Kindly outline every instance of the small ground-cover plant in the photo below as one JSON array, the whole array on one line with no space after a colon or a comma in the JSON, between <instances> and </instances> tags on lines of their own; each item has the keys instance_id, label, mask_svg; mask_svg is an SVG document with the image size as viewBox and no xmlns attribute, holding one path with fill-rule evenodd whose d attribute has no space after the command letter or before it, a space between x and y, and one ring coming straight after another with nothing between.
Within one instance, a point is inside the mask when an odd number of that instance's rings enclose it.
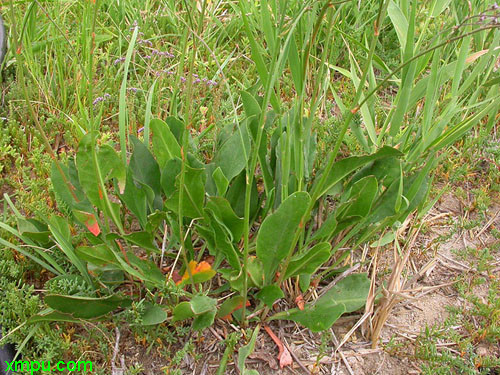
<instances>
[{"instance_id":1,"label":"small ground-cover plant","mask_svg":"<svg viewBox=\"0 0 500 375\"><path fill-rule=\"evenodd\" d=\"M415 354L417 358L424 361L422 368L424 374L436 373L441 374L457 373L466 374L489 374L494 373L500 369L500 363L497 344L500 339L499 317L500 313L499 282L492 273L492 262L485 268L487 273L491 275L491 280L486 280L480 274L484 269L480 261L472 260L472 265L475 269L471 274L458 276L457 290L460 296L466 303L460 306L448 306L450 316L441 325L434 327L429 327L417 338ZM481 284L487 291L484 297L478 297L476 288ZM457 349L441 348L439 342L452 342ZM489 250L488 248L475 251L489 255ZM492 249L492 253L498 253L498 249Z\"/></svg>"},{"instance_id":2,"label":"small ground-cover plant","mask_svg":"<svg viewBox=\"0 0 500 375\"><path fill-rule=\"evenodd\" d=\"M499 39L496 21L458 28L458 34L443 34L424 45L415 35L418 6L404 2L371 2L375 26L365 32L366 45L356 45L367 54L361 58L350 53L351 38L345 42L349 67L341 69L330 62L334 52L332 37L346 36L332 25L344 14L346 4L308 2L284 9L279 1L265 1L259 6L241 1L238 10L258 74L258 83L239 94L243 111L233 102L234 116L218 133L212 158L201 158L193 100L196 76L188 75L184 86L182 114L152 121L147 109L142 141L136 137L136 129L128 127L125 97L134 48L140 33L135 26L123 65L123 77L119 102L119 146L102 140L97 131L98 114L84 126L77 153L64 165L54 160L51 177L60 213L40 221L18 217L17 229L2 223L1 227L31 247L32 252L4 240L3 244L25 254L57 276L44 299L50 308L31 318L30 322L100 318L120 307L127 308L135 301L142 305L140 324L149 325L193 319L193 329L204 329L217 317L238 319L244 325L248 323L247 308L256 320L289 319L316 331L328 329L341 314L361 308L371 285L365 274L351 274L324 291L316 301L306 300L306 305L269 315L274 302L285 297L291 300L340 272L343 262L351 253L340 248L353 247L399 224L424 201L439 150L452 143L484 118L491 119L499 105L498 84L491 78ZM343 115L330 153L325 160L317 160L315 117L323 99L332 94ZM200 8L188 9L200 19L190 21L180 43L187 58L188 71L192 71L197 51L205 46L197 38L203 29L207 3ZM382 25L395 29L401 49L401 64L390 71L375 54ZM389 111L373 112L376 92L394 77L397 94ZM351 81L354 92L345 103L328 82L330 73L338 70ZM360 156L341 155L340 149L348 133L359 143ZM281 96L280 77L289 71L295 97L284 101ZM64 253L73 267L68 271L48 249L56 248ZM443 2L433 2L432 17L444 11ZM293 285L291 295L285 295L283 285ZM82 95L90 95L92 89L82 84ZM459 46L459 54L449 54L450 46ZM180 81L185 69L180 67L175 80ZM174 88L172 104L180 100ZM262 30L264 43L257 38L258 30ZM221 276L222 284L217 286L215 275ZM178 105L172 105L172 114L178 112Z\"/></svg>"}]
</instances>

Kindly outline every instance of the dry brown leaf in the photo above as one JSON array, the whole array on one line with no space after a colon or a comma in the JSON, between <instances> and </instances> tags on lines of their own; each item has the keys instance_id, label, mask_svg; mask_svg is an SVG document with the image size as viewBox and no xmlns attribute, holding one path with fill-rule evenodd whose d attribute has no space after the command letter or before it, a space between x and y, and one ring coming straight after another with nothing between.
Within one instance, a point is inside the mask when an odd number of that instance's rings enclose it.
<instances>
[{"instance_id":1,"label":"dry brown leaf","mask_svg":"<svg viewBox=\"0 0 500 375\"><path fill-rule=\"evenodd\" d=\"M280 364L280 368L284 368L286 366L292 365L293 361L290 353L287 348L286 349L280 339L276 336L269 326L264 326L265 330L278 347L279 351L278 358Z\"/></svg>"}]
</instances>

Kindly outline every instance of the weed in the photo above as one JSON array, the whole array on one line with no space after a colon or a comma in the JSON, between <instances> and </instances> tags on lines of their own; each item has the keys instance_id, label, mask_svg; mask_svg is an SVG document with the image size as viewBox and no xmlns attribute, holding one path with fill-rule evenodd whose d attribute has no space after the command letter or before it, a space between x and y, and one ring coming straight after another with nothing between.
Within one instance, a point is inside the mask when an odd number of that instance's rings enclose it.
<instances>
[{"instance_id":1,"label":"weed","mask_svg":"<svg viewBox=\"0 0 500 375\"><path fill-rule=\"evenodd\" d=\"M409 1L368 1L360 8L354 3L290 2L285 8L279 1L201 2L130 2L40 3L9 3L11 46L8 77L10 103L1 115L7 119L0 142L2 182L7 181L24 216L11 204L13 215L4 212L1 244L37 264L28 271L43 275L44 298L53 313L46 314L38 296L19 275L9 298L23 297L28 305L8 326L38 319L48 321L102 318L120 307L123 311L110 319L115 326L127 322L139 342L157 345L167 354L173 340L232 316L243 326L249 324L247 311L258 321L290 319L316 331L327 330L341 314L363 307L370 283L365 274L351 274L315 301L308 300L304 310L293 307L270 316L276 301L285 297L284 282L294 282L314 294L313 275L324 285L350 254L350 250L386 231L393 231L414 211L423 209L439 154L450 158L440 169L447 179L457 183L472 175L496 177L496 144L479 144L485 164L480 171L449 145L475 145L462 136L472 128L491 135L500 98L495 73L499 37L496 4L433 1L421 7ZM465 190L459 191L467 211L477 210L484 216L490 201L485 189L475 191L471 207ZM184 356L195 352L191 340L171 359L174 372ZM242 364L255 344L256 332L241 350ZM477 228L480 220L470 217L455 230ZM478 268L486 270L490 254L477 253ZM31 332L20 329L12 338L19 342ZM109 344L100 342L100 349L108 354Z\"/></svg>"}]
</instances>

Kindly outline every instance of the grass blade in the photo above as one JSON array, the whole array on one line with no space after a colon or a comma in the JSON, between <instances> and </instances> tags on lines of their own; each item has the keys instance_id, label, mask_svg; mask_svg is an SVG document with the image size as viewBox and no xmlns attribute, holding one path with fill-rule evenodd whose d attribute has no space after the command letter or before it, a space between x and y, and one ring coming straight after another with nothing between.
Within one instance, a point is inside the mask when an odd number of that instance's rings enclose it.
<instances>
[{"instance_id":1,"label":"grass blade","mask_svg":"<svg viewBox=\"0 0 500 375\"><path fill-rule=\"evenodd\" d=\"M138 27L135 27L129 45L127 52L126 57L124 64L124 69L122 82L120 90L119 103L119 133L121 153L122 160L124 164L126 163L127 153L127 123L128 119L127 114L126 100L127 84L128 74L130 62L133 54L134 48L138 33Z\"/></svg>"},{"instance_id":2,"label":"grass blade","mask_svg":"<svg viewBox=\"0 0 500 375\"><path fill-rule=\"evenodd\" d=\"M144 127L144 142L149 148L150 140L150 135L149 137L150 129L150 123L152 115L151 110L153 98L153 96L156 84L157 84L157 80L155 80L152 85L148 92L146 106L145 114Z\"/></svg>"}]
</instances>

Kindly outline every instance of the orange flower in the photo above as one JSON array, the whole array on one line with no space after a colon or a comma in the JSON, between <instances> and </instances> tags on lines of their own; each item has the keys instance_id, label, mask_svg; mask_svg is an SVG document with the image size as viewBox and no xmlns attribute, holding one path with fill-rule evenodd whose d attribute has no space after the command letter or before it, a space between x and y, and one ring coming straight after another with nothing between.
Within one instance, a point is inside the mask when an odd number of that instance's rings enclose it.
<instances>
[{"instance_id":1,"label":"orange flower","mask_svg":"<svg viewBox=\"0 0 500 375\"><path fill-rule=\"evenodd\" d=\"M197 274L205 271L209 271L212 269L211 266L208 262L204 261L200 262L199 265L196 261L192 260L191 260L188 265L191 275L193 276ZM189 272L186 270L184 274L180 280L176 282L176 285L178 285L189 279Z\"/></svg>"}]
</instances>

